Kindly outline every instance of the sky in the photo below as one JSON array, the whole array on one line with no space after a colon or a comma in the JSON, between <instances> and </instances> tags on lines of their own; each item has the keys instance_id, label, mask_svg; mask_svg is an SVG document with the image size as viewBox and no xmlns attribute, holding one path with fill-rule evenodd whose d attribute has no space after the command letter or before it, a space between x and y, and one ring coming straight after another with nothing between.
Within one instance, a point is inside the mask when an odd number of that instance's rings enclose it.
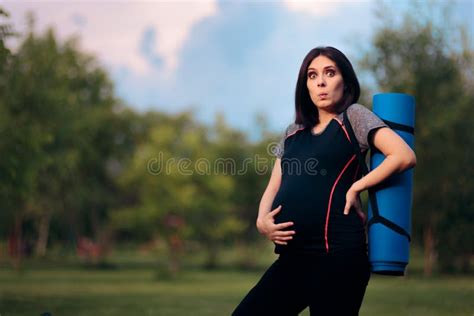
<instances>
[{"instance_id":1,"label":"sky","mask_svg":"<svg viewBox=\"0 0 474 316\"><path fill-rule=\"evenodd\" d=\"M374 11L375 1L370 0L258 1L203 0L185 1L104 1L20 1L0 1L0 5L10 14L10 22L19 33L26 28L25 12L31 11L36 15L36 32L43 32L52 25L58 38L64 40L74 35L80 37L80 50L94 55L102 67L106 69L114 83L116 95L137 111L155 110L172 113L193 109L197 119L209 125L214 122L216 113L221 113L232 127L243 130L253 139L257 138L256 114L264 115L271 131L280 132L294 119L294 91L300 64L308 51L317 46L333 46L341 50L352 62L362 84L370 84L371 77L359 71L357 62L369 47L377 22ZM474 25L474 0L457 0L452 6L456 21L467 26L472 44ZM408 0L389 0L390 12L396 19L408 4ZM6 43L14 50L18 41L10 40Z\"/></svg>"}]
</instances>

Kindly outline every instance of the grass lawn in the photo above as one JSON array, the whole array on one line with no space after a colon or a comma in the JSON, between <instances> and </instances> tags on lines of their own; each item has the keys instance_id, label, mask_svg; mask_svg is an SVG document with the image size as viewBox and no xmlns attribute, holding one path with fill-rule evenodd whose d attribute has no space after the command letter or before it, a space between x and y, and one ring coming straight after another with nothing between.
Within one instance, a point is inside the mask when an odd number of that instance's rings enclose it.
<instances>
[{"instance_id":1,"label":"grass lawn","mask_svg":"<svg viewBox=\"0 0 474 316\"><path fill-rule=\"evenodd\" d=\"M129 265L109 270L89 270L76 265L39 265L28 267L20 274L4 265L0 272L0 315L39 315L47 310L53 315L191 315L228 315L263 273L265 266L255 271L240 271L228 266L216 271L207 271L188 266L175 280L160 280L156 278L156 270L149 266L138 267ZM418 274L410 273L405 277L392 277L372 275L361 310L359 315L431 315L474 315L474 276L438 276L430 278L423 278ZM308 309L300 315L309 315ZM267 262L274 258L270 257Z\"/></svg>"}]
</instances>

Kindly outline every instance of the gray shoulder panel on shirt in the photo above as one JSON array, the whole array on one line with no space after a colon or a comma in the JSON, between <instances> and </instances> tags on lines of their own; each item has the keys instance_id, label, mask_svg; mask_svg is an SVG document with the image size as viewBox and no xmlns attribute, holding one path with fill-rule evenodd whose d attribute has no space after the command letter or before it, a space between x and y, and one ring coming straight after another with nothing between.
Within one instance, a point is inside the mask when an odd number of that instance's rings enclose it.
<instances>
[{"instance_id":1,"label":"gray shoulder panel on shirt","mask_svg":"<svg viewBox=\"0 0 474 316\"><path fill-rule=\"evenodd\" d=\"M361 104L355 103L350 106L347 110L348 117L349 119L355 135L359 143L362 152L363 151L368 150L370 146L369 143L369 135L371 131L377 129L381 127L388 127L388 125L374 113L370 110Z\"/></svg>"},{"instance_id":2,"label":"gray shoulder panel on shirt","mask_svg":"<svg viewBox=\"0 0 474 316\"><path fill-rule=\"evenodd\" d=\"M285 128L285 133L281 136L279 142L275 145L277 146L272 146L272 154L276 156L277 158L281 158L283 154L284 150L284 143L287 137L291 134L292 134L299 129L300 129L304 126L303 125L292 123L291 123Z\"/></svg>"},{"instance_id":3,"label":"gray shoulder panel on shirt","mask_svg":"<svg viewBox=\"0 0 474 316\"><path fill-rule=\"evenodd\" d=\"M286 130L285 137L287 137L291 134L292 134L299 129L303 128L303 126L299 124L291 123L287 128Z\"/></svg>"}]
</instances>

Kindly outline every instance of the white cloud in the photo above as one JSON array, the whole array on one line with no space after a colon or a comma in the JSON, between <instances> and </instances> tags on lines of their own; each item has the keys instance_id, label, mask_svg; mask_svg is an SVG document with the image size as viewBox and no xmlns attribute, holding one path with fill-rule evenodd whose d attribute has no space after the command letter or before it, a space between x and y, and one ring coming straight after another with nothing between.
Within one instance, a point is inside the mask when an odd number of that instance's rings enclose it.
<instances>
[{"instance_id":1,"label":"white cloud","mask_svg":"<svg viewBox=\"0 0 474 316\"><path fill-rule=\"evenodd\" d=\"M34 12L36 19L36 31L42 31L51 24L55 29L59 38L63 39L73 34L80 34L82 49L96 55L102 61L113 66L125 65L138 74L144 74L150 72L150 66L139 51L139 42L144 31L151 28L155 29L157 37L155 44L154 51L164 59L164 73L171 73L177 65L177 55L192 26L204 17L215 14L216 10L216 4L214 0L203 0L191 2L179 1L175 2L129 1L84 1L80 2L52 1L38 1L30 2L24 1L4 2L3 6L11 15L12 22L16 30L25 31L25 13L30 10Z\"/></svg>"},{"instance_id":2,"label":"white cloud","mask_svg":"<svg viewBox=\"0 0 474 316\"><path fill-rule=\"evenodd\" d=\"M318 16L328 16L333 14L339 10L342 7L349 3L362 2L365 0L284 0L283 2L288 9L292 11L296 11L300 12L307 13ZM369 2L367 0L364 2Z\"/></svg>"}]
</instances>

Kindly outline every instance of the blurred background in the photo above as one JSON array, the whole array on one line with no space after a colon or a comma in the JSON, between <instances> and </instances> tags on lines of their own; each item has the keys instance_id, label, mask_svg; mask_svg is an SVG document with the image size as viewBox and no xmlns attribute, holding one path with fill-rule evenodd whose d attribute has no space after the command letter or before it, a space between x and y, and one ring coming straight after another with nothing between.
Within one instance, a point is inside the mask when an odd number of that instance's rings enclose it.
<instances>
[{"instance_id":1,"label":"blurred background","mask_svg":"<svg viewBox=\"0 0 474 316\"><path fill-rule=\"evenodd\" d=\"M221 1L96 1L0 1L0 315L11 315L189 315L228 315L276 258L272 243L257 232L255 225L259 202L270 176L275 157L271 151L294 118L294 92L299 66L308 51L317 46L333 46L344 52L354 66L363 90L359 102L370 108L374 93L397 92L412 94L416 100L415 151L418 157L414 177L411 256L405 277L372 276L360 315L474 315L474 168L473 137L474 101L473 1Z\"/></svg>"}]
</instances>

